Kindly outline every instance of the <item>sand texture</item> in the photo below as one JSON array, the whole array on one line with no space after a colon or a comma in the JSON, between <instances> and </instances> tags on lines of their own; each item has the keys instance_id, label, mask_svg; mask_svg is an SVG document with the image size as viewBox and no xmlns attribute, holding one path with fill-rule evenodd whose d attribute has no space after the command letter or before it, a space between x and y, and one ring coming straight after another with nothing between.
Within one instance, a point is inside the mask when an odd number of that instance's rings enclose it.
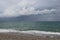
<instances>
[{"instance_id":1,"label":"sand texture","mask_svg":"<svg viewBox=\"0 0 60 40\"><path fill-rule=\"evenodd\" d=\"M54 35L52 36L48 35L38 36L29 34L19 33L13 33L9 32L11 33L0 33L0 40L60 40L60 36L58 35ZM54 36L54 37L53 38L53 36Z\"/></svg>"}]
</instances>

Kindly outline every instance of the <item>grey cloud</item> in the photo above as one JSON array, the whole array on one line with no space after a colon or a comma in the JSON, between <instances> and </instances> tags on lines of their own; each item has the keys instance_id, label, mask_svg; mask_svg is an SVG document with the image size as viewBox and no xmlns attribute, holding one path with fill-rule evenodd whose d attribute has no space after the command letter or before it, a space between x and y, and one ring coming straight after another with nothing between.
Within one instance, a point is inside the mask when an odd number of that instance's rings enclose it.
<instances>
[{"instance_id":1,"label":"grey cloud","mask_svg":"<svg viewBox=\"0 0 60 40\"><path fill-rule=\"evenodd\" d=\"M51 9L56 9L55 14L42 15L42 16L38 16L38 17L36 17L37 18L37 20L44 20L44 19L48 21L48 20L51 21L51 20L59 21L60 19L59 17L60 17L60 0L33 0L34 1L38 2L34 6L35 9L37 9L37 10L44 10L45 9L51 10ZM13 5L17 5L19 2L21 2L21 0L0 0L0 5L1 7L0 7L0 10L2 10L3 12L5 12L5 10L9 9L10 7L12 7ZM32 0L29 1L32 1ZM19 6L20 7L20 6ZM14 7L13 8L14 8ZM4 10L4 11L3 10ZM35 17L35 16L34 16Z\"/></svg>"}]
</instances>

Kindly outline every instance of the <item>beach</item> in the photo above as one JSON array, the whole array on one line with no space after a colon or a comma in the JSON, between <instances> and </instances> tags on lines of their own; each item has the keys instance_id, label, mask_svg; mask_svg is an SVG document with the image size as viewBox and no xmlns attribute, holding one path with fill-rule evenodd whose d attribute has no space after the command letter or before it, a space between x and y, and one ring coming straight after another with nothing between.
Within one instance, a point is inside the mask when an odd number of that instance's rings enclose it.
<instances>
[{"instance_id":1,"label":"beach","mask_svg":"<svg viewBox=\"0 0 60 40\"><path fill-rule=\"evenodd\" d=\"M60 40L60 36L59 35L55 35L47 34L49 35L43 34L38 36L36 35L28 34L24 33L12 32L8 32L6 33L0 33L0 40Z\"/></svg>"}]
</instances>

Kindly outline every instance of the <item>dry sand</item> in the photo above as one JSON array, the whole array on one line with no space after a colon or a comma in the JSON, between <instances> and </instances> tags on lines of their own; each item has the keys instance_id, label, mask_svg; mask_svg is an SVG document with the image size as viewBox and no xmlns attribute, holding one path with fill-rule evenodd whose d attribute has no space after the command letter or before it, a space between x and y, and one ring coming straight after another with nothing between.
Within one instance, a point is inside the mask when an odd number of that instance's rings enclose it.
<instances>
[{"instance_id":1,"label":"dry sand","mask_svg":"<svg viewBox=\"0 0 60 40\"><path fill-rule=\"evenodd\" d=\"M15 33L9 32L11 33L0 33L0 40L60 40L60 36L58 35L54 35L52 36L48 35L38 36L29 34L19 33ZM54 37L53 38L53 36L54 36Z\"/></svg>"}]
</instances>

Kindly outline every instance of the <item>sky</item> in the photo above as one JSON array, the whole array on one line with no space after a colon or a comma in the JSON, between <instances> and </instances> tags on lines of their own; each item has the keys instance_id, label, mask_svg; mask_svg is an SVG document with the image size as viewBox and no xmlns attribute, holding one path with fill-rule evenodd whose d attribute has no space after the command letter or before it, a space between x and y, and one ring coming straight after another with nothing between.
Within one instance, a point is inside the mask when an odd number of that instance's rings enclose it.
<instances>
[{"instance_id":1,"label":"sky","mask_svg":"<svg viewBox=\"0 0 60 40\"><path fill-rule=\"evenodd\" d=\"M0 0L0 18L3 18L8 17L8 18L12 17L16 17L26 15L30 16L31 15L36 15L41 14L35 18L37 18L37 20L41 20L45 21L43 20L50 21L60 21L60 17L59 19L60 15L60 0ZM35 16L30 17L32 18L36 17ZM41 17L41 15L42 15L42 16Z\"/></svg>"}]
</instances>

